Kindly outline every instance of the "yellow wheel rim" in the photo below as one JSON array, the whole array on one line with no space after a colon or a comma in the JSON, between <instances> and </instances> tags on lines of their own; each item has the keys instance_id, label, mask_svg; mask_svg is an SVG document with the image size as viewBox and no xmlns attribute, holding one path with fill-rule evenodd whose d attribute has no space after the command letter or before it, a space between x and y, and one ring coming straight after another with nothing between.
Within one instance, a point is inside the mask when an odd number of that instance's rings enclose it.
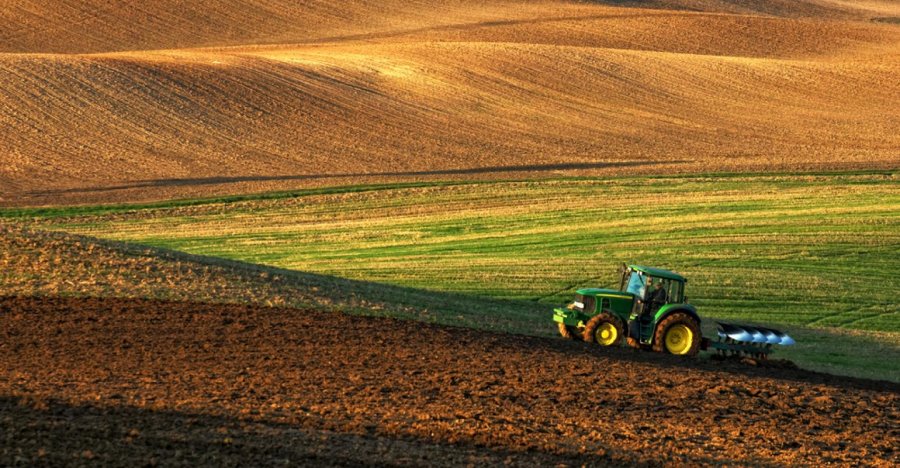
<instances>
[{"instance_id":1,"label":"yellow wheel rim","mask_svg":"<svg viewBox=\"0 0 900 468\"><path fill-rule=\"evenodd\" d=\"M680 355L687 354L690 349L693 342L693 333L690 328L683 324L677 324L670 327L666 333L664 340L666 349L672 354Z\"/></svg>"},{"instance_id":2,"label":"yellow wheel rim","mask_svg":"<svg viewBox=\"0 0 900 468\"><path fill-rule=\"evenodd\" d=\"M607 322L600 325L595 333L596 341L600 344L604 346L609 346L613 344L617 341L618 333L615 327L612 323Z\"/></svg>"}]
</instances>

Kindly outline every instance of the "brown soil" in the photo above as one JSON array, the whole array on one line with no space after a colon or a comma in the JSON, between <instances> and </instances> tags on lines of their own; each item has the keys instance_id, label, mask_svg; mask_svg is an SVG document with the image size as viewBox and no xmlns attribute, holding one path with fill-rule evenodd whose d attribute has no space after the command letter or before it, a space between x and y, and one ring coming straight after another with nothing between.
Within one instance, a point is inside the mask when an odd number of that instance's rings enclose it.
<instances>
[{"instance_id":1,"label":"brown soil","mask_svg":"<svg viewBox=\"0 0 900 468\"><path fill-rule=\"evenodd\" d=\"M245 193L317 186L445 179L498 179L596 175L878 169L896 169L900 119L900 27L870 19L900 16L898 5L811 1L664 0L653 2L622 2L429 0L369 2L353 1L233 0L192 6L176 0L141 2L78 0L48 2L17 0L0 12L0 206L122 202Z\"/></svg>"},{"instance_id":2,"label":"brown soil","mask_svg":"<svg viewBox=\"0 0 900 468\"><path fill-rule=\"evenodd\" d=\"M603 349L580 342L497 334L392 320L299 310L109 299L2 298L0 306L0 464L22 463L189 464L261 464L292 463L325 465L389 464L412 465L500 464L752 464L756 465L845 464L897 465L900 412L900 386L891 383L840 378L792 369L766 368L699 359L680 359L626 349Z\"/></svg>"},{"instance_id":3,"label":"brown soil","mask_svg":"<svg viewBox=\"0 0 900 468\"><path fill-rule=\"evenodd\" d=\"M752 2L729 0L617 0L584 2L559 0L380 0L376 6L365 0L221 0L214 3L187 3L182 0L148 0L138 3L121 0L56 0L52 4L42 0L6 0L6 8L0 10L0 52L91 53L130 50L172 49L255 44L289 43L369 37L433 27L450 27L463 21L494 20L506 14L528 15L537 12L576 10L580 8L637 7L676 10L699 10L738 14L769 15L782 17L859 18L869 13L885 14L896 10L891 6L873 10L859 3L848 5L830 4L817 0L761 0Z\"/></svg>"}]
</instances>

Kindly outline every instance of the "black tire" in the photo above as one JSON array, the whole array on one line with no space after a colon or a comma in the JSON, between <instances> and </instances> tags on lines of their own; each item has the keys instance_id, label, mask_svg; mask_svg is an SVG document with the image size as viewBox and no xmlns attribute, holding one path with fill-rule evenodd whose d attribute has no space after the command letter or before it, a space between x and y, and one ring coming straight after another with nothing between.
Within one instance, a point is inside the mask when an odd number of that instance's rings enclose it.
<instances>
[{"instance_id":1,"label":"black tire","mask_svg":"<svg viewBox=\"0 0 900 468\"><path fill-rule=\"evenodd\" d=\"M558 323L558 327L560 334L563 338L574 340L581 339L582 334L580 330L576 327L566 325L562 323Z\"/></svg>"},{"instance_id":2,"label":"black tire","mask_svg":"<svg viewBox=\"0 0 900 468\"><path fill-rule=\"evenodd\" d=\"M691 341L689 346L686 351L680 355L695 356L699 353L702 337L699 322L694 318L686 313L680 312L676 312L662 320L657 326L654 335L652 347L654 351L662 353L673 354L668 348L665 343L666 337L670 330L675 327L683 325L689 329L691 333Z\"/></svg>"},{"instance_id":3,"label":"black tire","mask_svg":"<svg viewBox=\"0 0 900 468\"><path fill-rule=\"evenodd\" d=\"M608 311L603 311L589 320L585 327L583 334L583 340L587 342L599 344L605 346L621 346L626 334L624 324L620 318ZM596 333L602 324L611 324L614 328L616 332L616 337L612 343L606 344L597 341Z\"/></svg>"}]
</instances>

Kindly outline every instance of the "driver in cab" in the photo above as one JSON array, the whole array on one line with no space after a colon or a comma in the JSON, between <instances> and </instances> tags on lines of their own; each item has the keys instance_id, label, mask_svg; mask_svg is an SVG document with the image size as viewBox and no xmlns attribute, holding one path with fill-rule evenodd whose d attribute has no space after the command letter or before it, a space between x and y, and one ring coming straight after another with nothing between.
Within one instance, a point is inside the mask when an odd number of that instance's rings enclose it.
<instances>
[{"instance_id":1,"label":"driver in cab","mask_svg":"<svg viewBox=\"0 0 900 468\"><path fill-rule=\"evenodd\" d=\"M650 315L658 310L663 305L667 302L667 293L663 285L661 280L653 281L653 278L648 278L646 288L644 299L644 306L642 315Z\"/></svg>"}]
</instances>

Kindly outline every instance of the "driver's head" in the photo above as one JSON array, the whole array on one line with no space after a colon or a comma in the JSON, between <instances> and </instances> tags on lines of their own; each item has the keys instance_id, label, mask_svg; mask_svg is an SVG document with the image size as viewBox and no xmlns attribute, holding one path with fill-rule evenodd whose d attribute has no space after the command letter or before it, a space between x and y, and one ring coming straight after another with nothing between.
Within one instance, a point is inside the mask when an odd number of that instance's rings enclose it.
<instances>
[{"instance_id":1,"label":"driver's head","mask_svg":"<svg viewBox=\"0 0 900 468\"><path fill-rule=\"evenodd\" d=\"M662 282L659 282L655 283L655 285L656 289L660 289L662 286Z\"/></svg>"}]
</instances>

